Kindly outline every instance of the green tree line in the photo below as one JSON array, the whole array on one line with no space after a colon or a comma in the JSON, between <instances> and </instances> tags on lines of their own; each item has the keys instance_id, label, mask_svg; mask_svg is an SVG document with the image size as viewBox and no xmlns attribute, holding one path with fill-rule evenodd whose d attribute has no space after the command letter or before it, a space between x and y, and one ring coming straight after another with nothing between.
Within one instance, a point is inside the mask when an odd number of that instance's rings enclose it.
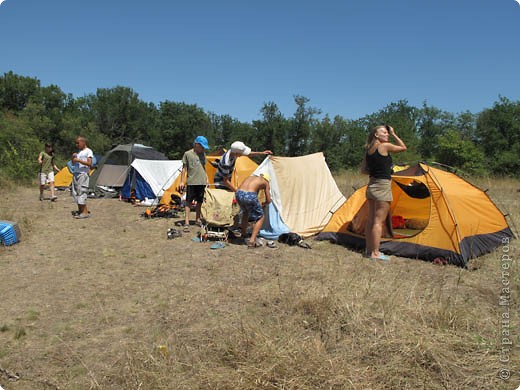
<instances>
[{"instance_id":1,"label":"green tree line","mask_svg":"<svg viewBox=\"0 0 520 390\"><path fill-rule=\"evenodd\" d=\"M331 117L312 105L307 97L296 95L294 99L295 109L291 117L284 116L275 102L267 102L259 109L259 118L247 124L229 115L209 112L196 105L182 102L164 101L157 104L143 101L135 91L128 87L98 88L95 93L75 98L56 85L42 86L38 79L7 72L0 77L0 180L26 181L34 178L37 169L36 157L45 142L53 142L58 162L63 165L74 150L74 138L80 134L86 136L95 154L103 154L116 144L133 142L146 144L154 147L172 159L179 159L197 135L205 135L214 149L228 147L234 140L240 140L257 150L272 149L276 155L296 156L320 151L324 153L331 170L359 167L367 132L373 126L384 123L392 124L409 149L398 157L400 162L434 161L452 166L470 174L482 175L486 174L520 176L520 103L500 96L493 106L475 114L468 111L454 114L424 103L421 107L412 106L405 100L390 103L378 111L356 119L348 119L338 115Z\"/></svg>"}]
</instances>

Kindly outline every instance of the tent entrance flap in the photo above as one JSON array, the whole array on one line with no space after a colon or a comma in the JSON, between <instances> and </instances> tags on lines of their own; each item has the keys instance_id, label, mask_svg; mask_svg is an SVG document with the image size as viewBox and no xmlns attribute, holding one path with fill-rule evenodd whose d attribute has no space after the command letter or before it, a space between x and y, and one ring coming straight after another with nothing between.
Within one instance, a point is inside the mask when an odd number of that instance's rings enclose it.
<instances>
[{"instance_id":1,"label":"tent entrance flap","mask_svg":"<svg viewBox=\"0 0 520 390\"><path fill-rule=\"evenodd\" d=\"M413 198L422 199L429 197L430 193L428 189L424 183L416 181L411 182L411 183L406 185L396 180L394 182L409 196Z\"/></svg>"},{"instance_id":2,"label":"tent entrance flap","mask_svg":"<svg viewBox=\"0 0 520 390\"><path fill-rule=\"evenodd\" d=\"M388 238L399 239L412 237L419 234L427 227L430 218L431 202L431 196L429 190L422 182L418 182L414 180L409 183L401 181L393 180L392 187L393 200L390 206L390 212L383 226L382 238ZM366 200L346 227L346 230L362 237L365 237L365 231L368 220L369 210L369 205Z\"/></svg>"}]
</instances>

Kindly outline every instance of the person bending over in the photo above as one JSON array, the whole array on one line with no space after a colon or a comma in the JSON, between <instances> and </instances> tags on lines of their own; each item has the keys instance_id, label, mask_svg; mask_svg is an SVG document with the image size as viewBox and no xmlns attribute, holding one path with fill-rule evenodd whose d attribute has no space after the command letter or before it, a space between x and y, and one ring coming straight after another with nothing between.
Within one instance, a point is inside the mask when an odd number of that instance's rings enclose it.
<instances>
[{"instance_id":1,"label":"person bending over","mask_svg":"<svg viewBox=\"0 0 520 390\"><path fill-rule=\"evenodd\" d=\"M248 248L255 248L259 246L256 240L258 234L262 226L264 219L264 213L258 197L258 192L263 189L265 193L266 199L264 205L271 202L270 191L270 178L268 174L262 174L259 176L250 176L243 181L236 192L235 197L238 204L242 212L242 237L246 237L248 224L250 222L254 222L254 224L251 236L248 242Z\"/></svg>"}]
</instances>

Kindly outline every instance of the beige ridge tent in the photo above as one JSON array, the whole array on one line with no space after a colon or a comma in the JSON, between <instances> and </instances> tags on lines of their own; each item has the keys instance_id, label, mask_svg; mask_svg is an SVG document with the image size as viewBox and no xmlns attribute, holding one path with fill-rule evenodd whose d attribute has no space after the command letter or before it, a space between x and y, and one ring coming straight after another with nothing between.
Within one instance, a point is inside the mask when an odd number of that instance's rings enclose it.
<instances>
[{"instance_id":1,"label":"beige ridge tent","mask_svg":"<svg viewBox=\"0 0 520 390\"><path fill-rule=\"evenodd\" d=\"M272 204L268 209L268 214L261 232L262 236L273 239L284 233L291 231L306 237L319 233L329 221L335 211L345 202L345 198L338 188L326 163L324 156L322 152L299 157L288 157L268 156L255 171L254 174L268 173L271 177L271 190Z\"/></svg>"}]
</instances>

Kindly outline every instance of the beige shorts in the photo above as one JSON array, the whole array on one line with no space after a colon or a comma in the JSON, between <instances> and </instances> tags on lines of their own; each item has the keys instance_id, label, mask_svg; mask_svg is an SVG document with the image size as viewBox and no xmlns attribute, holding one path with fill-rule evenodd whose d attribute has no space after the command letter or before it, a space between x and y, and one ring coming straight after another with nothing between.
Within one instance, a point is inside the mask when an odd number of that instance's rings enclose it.
<instances>
[{"instance_id":1,"label":"beige shorts","mask_svg":"<svg viewBox=\"0 0 520 390\"><path fill-rule=\"evenodd\" d=\"M391 188L391 180L385 179L380 179L370 178L366 191L366 198L370 200L382 201L386 201L390 202L393 200Z\"/></svg>"},{"instance_id":2,"label":"beige shorts","mask_svg":"<svg viewBox=\"0 0 520 390\"><path fill-rule=\"evenodd\" d=\"M79 205L85 205L87 201L88 190L89 186L89 175L86 173L81 173L73 176L72 189L72 196L75 203Z\"/></svg>"},{"instance_id":3,"label":"beige shorts","mask_svg":"<svg viewBox=\"0 0 520 390\"><path fill-rule=\"evenodd\" d=\"M46 185L47 184L55 181L54 174L54 172L50 172L46 173L40 172L39 175L40 184L42 185Z\"/></svg>"}]
</instances>

